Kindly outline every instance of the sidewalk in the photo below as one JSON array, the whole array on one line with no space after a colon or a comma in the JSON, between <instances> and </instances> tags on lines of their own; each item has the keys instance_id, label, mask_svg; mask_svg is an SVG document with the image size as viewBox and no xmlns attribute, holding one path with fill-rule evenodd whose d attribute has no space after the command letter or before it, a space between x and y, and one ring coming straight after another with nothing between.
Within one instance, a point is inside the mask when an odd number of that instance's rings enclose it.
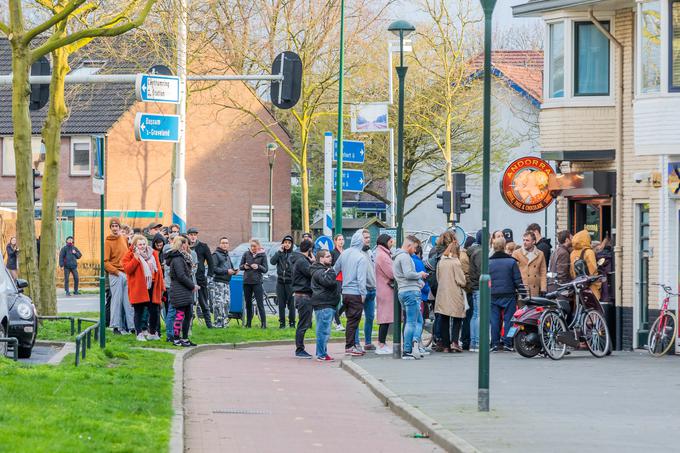
<instances>
[{"instance_id":1,"label":"sidewalk","mask_svg":"<svg viewBox=\"0 0 680 453\"><path fill-rule=\"evenodd\" d=\"M676 451L678 443L676 427L680 416L680 358L673 356L655 359L642 352L615 352L611 357L596 359L586 352L578 351L558 362L547 359L525 359L514 353L491 354L490 396L492 412L484 414L477 412L477 377L478 357L477 353L449 354L434 354L419 361L404 361L371 354L353 361L396 394L483 452L609 452Z\"/></svg>"},{"instance_id":2,"label":"sidewalk","mask_svg":"<svg viewBox=\"0 0 680 453\"><path fill-rule=\"evenodd\" d=\"M319 363L314 360L300 360L293 357L293 346L283 346L229 350L214 350L199 353L185 361L185 452L307 452L311 451L344 453L359 452L442 452L429 439L417 439L412 437L416 430L391 412L364 386L338 367L344 344L329 344L329 353L337 358L335 363ZM313 353L314 345L307 349Z\"/></svg>"}]
</instances>

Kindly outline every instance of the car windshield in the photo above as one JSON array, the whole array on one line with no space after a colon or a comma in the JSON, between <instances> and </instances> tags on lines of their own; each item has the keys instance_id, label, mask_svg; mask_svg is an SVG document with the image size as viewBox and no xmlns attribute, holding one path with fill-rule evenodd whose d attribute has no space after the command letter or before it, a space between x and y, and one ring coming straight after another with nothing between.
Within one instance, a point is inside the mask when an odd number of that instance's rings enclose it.
<instances>
[{"instance_id":1,"label":"car windshield","mask_svg":"<svg viewBox=\"0 0 680 453\"><path fill-rule=\"evenodd\" d=\"M16 290L13 279L2 262L0 260L0 292L4 293L9 292L13 292Z\"/></svg>"}]
</instances>

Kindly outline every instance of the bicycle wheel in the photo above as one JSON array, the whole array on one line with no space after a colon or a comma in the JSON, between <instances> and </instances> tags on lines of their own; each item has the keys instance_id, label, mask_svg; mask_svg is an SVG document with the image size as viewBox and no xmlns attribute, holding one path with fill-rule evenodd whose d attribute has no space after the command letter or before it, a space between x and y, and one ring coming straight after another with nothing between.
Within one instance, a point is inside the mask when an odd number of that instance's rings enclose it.
<instances>
[{"instance_id":1,"label":"bicycle wheel","mask_svg":"<svg viewBox=\"0 0 680 453\"><path fill-rule=\"evenodd\" d=\"M604 357L607 353L611 345L611 341L608 329L605 321L602 315L596 311L589 311L583 319L582 330L588 348L593 355L598 358Z\"/></svg>"},{"instance_id":2,"label":"bicycle wheel","mask_svg":"<svg viewBox=\"0 0 680 453\"><path fill-rule=\"evenodd\" d=\"M543 314L539 323L539 335L543 349L552 360L560 360L564 355L566 351L566 344L559 342L557 336L567 330L564 321L555 310L549 310Z\"/></svg>"},{"instance_id":3,"label":"bicycle wheel","mask_svg":"<svg viewBox=\"0 0 680 453\"><path fill-rule=\"evenodd\" d=\"M265 305L266 309L269 313L270 314L274 315L278 313L278 304L276 298L276 296L271 296L273 295L266 294L265 297Z\"/></svg>"},{"instance_id":4,"label":"bicycle wheel","mask_svg":"<svg viewBox=\"0 0 680 453\"><path fill-rule=\"evenodd\" d=\"M665 311L654 322L650 330L647 343L649 352L653 357L660 357L668 353L672 346L677 335L677 320L675 314L669 311Z\"/></svg>"}]
</instances>

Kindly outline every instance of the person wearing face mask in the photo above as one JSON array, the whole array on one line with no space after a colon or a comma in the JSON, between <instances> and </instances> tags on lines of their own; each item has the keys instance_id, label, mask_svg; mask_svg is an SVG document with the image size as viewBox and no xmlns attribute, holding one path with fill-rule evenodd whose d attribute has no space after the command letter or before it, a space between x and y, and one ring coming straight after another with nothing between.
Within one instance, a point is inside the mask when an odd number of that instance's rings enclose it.
<instances>
[{"instance_id":1,"label":"person wearing face mask","mask_svg":"<svg viewBox=\"0 0 680 453\"><path fill-rule=\"evenodd\" d=\"M111 320L110 325L113 329L113 334L127 334L129 329L134 332L134 312L128 298L128 285L127 278L122 263L122 259L128 251L128 241L126 237L122 235L121 226L120 222L118 218L112 218L109 222L111 234L105 239L104 252L104 266L109 278L111 293ZM125 325L124 327L123 312L125 315Z\"/></svg>"}]
</instances>

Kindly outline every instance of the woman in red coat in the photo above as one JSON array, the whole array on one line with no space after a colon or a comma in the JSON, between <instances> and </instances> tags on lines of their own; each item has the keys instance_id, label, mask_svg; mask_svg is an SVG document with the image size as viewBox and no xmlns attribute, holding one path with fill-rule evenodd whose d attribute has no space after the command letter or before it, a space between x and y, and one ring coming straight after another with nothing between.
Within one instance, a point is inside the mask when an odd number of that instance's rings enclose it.
<instances>
[{"instance_id":1,"label":"woman in red coat","mask_svg":"<svg viewBox=\"0 0 680 453\"><path fill-rule=\"evenodd\" d=\"M157 253L148 245L145 236L137 235L132 238L130 247L122 260L123 267L127 277L129 300L134 309L134 321L137 334L137 341L160 340L159 332L160 324L159 309L164 288L163 271ZM145 335L141 328L143 315L146 308L149 312L149 333Z\"/></svg>"}]
</instances>

